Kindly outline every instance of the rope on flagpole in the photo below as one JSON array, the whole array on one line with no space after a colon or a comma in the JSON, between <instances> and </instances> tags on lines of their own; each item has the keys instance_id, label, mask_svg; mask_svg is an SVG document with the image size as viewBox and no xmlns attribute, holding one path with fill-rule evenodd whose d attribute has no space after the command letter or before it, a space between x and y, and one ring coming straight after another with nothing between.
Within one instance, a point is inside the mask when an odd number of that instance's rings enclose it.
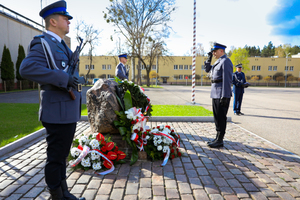
<instances>
[{"instance_id":1,"label":"rope on flagpole","mask_svg":"<svg viewBox=\"0 0 300 200\"><path fill-rule=\"evenodd\" d=\"M192 68L193 66L192 71L192 104L195 104L195 77L196 69L195 71L196 65L196 0L194 0L194 18L193 23L194 21L193 32L193 53Z\"/></svg>"}]
</instances>

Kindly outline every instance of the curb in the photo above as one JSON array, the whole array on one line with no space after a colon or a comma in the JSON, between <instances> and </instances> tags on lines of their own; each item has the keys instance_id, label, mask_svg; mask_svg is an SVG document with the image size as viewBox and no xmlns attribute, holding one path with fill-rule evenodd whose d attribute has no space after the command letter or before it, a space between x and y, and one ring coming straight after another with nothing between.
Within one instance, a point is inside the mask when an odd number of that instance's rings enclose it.
<instances>
[{"instance_id":1,"label":"curb","mask_svg":"<svg viewBox=\"0 0 300 200\"><path fill-rule=\"evenodd\" d=\"M181 116L177 117L178 116L153 116L149 118L150 123L151 122L214 122L214 118L212 117L205 117L183 116L185 117ZM86 116L81 116L81 121L88 121L88 117ZM227 122L232 122L232 121L231 117L227 117Z\"/></svg>"},{"instance_id":2,"label":"curb","mask_svg":"<svg viewBox=\"0 0 300 200\"><path fill-rule=\"evenodd\" d=\"M46 131L45 128L41 129L15 141L14 142L4 146L0 148L0 156L4 155L14 150L19 147L24 145L37 138L41 136L46 135ZM184 117L164 116L157 116L153 117L153 116L149 118L150 123L151 122L214 122L214 118L212 117L198 117L188 116ZM88 117L86 116L81 116L80 122L81 121L88 121ZM227 117L227 122L231 122L231 117Z\"/></svg>"},{"instance_id":3,"label":"curb","mask_svg":"<svg viewBox=\"0 0 300 200\"><path fill-rule=\"evenodd\" d=\"M0 148L0 156L2 156L14 150L19 147L24 145L41 136L47 135L46 134L46 130L47 129L43 128L30 134L15 141Z\"/></svg>"}]
</instances>

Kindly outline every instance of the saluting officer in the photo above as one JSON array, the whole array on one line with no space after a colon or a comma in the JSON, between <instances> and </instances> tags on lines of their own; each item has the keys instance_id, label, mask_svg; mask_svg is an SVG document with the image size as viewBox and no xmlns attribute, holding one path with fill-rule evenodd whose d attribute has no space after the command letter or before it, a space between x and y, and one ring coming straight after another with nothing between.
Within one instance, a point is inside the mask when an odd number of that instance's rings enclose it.
<instances>
[{"instance_id":1,"label":"saluting officer","mask_svg":"<svg viewBox=\"0 0 300 200\"><path fill-rule=\"evenodd\" d=\"M72 18L66 10L66 1L57 1L42 9L39 14L45 21L46 31L43 35L35 36L31 42L29 47L30 49L28 55L23 61L20 67L20 75L25 78L41 84L41 102L39 112L39 118L47 132L46 138L47 144L47 159L45 167L45 180L50 192L52 199L79 199L68 192L68 187L66 181L66 159L70 150L76 128L76 124L79 120L81 115L81 92L77 92L78 80L74 77L70 76L64 71L68 65L72 55L72 51L67 47L63 40L64 36L69 32L69 25ZM76 99L72 100L66 89L72 87ZM86 198L79 198L83 200Z\"/></svg>"},{"instance_id":2,"label":"saluting officer","mask_svg":"<svg viewBox=\"0 0 300 200\"><path fill-rule=\"evenodd\" d=\"M237 66L236 64L236 71L237 72L233 73L232 81L233 79L233 91L234 95L233 110L235 115L244 115L241 111L241 106L243 97L244 89L244 85L246 82L245 75L242 71L242 64L238 64Z\"/></svg>"},{"instance_id":3,"label":"saluting officer","mask_svg":"<svg viewBox=\"0 0 300 200\"><path fill-rule=\"evenodd\" d=\"M204 62L205 66L205 70L207 73L211 71L211 93L210 97L212 98L212 104L214 119L215 124L217 133L216 138L212 142L208 142L208 146L214 148L219 147L223 147L223 139L225 134L227 121L227 114L230 102L230 99L232 95L231 91L232 75L233 69L233 65L230 59L226 56L225 52L226 46L218 43L214 43L214 47L213 47L211 52L208 53L208 59ZM212 56L214 56L217 60L212 66L211 64Z\"/></svg>"},{"instance_id":4,"label":"saluting officer","mask_svg":"<svg viewBox=\"0 0 300 200\"><path fill-rule=\"evenodd\" d=\"M128 79L129 74L129 70L127 70L125 66L127 62L127 54L122 54L118 56L119 58L120 63L116 66L115 75L116 76L120 78L121 80Z\"/></svg>"}]
</instances>

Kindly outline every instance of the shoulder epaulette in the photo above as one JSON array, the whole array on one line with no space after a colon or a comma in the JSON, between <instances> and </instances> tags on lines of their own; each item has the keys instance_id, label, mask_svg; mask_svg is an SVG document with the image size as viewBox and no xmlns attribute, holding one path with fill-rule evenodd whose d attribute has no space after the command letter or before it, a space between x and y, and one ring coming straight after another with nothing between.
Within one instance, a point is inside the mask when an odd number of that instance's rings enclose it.
<instances>
[{"instance_id":1,"label":"shoulder epaulette","mask_svg":"<svg viewBox=\"0 0 300 200\"><path fill-rule=\"evenodd\" d=\"M34 36L34 40L36 38L44 38L44 35L38 35Z\"/></svg>"}]
</instances>

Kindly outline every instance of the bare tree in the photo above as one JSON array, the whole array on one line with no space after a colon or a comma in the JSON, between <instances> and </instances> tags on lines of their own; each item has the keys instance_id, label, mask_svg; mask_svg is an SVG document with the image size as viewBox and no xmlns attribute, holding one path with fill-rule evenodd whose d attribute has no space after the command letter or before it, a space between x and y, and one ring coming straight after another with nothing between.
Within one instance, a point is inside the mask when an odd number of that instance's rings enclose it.
<instances>
[{"instance_id":1,"label":"bare tree","mask_svg":"<svg viewBox=\"0 0 300 200\"><path fill-rule=\"evenodd\" d=\"M89 45L88 56L90 62L88 67L88 71L85 76L87 78L90 72L93 62L93 52L95 49L95 48L99 43L99 37L100 31L97 29L95 29L93 24L88 24L81 20L82 21L78 21L75 27L76 33L77 38L80 37L83 39L83 43L80 52L82 52L82 51L86 45Z\"/></svg>"},{"instance_id":2,"label":"bare tree","mask_svg":"<svg viewBox=\"0 0 300 200\"><path fill-rule=\"evenodd\" d=\"M110 0L111 4L109 8L107 8L108 12L104 14L104 18L107 19L107 23L112 23L118 28L118 32L122 34L126 39L129 46L132 50L132 54L139 58L138 77L138 83L141 84L141 62L146 66L144 60L143 62L144 56L145 45L147 41L151 42L153 35L159 33L163 37L168 37L170 27L166 23L171 20L170 15L175 9L174 5L176 0Z\"/></svg>"}]
</instances>

